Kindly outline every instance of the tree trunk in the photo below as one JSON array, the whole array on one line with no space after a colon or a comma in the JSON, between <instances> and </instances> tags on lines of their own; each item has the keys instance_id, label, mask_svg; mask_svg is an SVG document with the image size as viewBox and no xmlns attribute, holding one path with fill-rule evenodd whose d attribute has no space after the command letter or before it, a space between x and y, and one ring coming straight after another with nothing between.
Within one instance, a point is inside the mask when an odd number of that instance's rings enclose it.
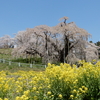
<instances>
[{"instance_id":1,"label":"tree trunk","mask_svg":"<svg viewBox=\"0 0 100 100\"><path fill-rule=\"evenodd\" d=\"M60 52L60 60L61 62L65 62L65 59L69 53L70 49L71 42L70 44L68 37L66 35L64 41L65 43L64 47Z\"/></svg>"}]
</instances>

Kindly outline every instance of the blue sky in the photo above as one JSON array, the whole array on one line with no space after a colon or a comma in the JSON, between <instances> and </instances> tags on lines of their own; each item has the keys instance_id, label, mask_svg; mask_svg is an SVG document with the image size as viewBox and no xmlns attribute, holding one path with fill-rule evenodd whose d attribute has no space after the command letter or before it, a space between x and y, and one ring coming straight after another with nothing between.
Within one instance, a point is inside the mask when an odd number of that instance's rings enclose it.
<instances>
[{"instance_id":1,"label":"blue sky","mask_svg":"<svg viewBox=\"0 0 100 100\"><path fill-rule=\"evenodd\" d=\"M1 37L5 35L9 35L12 37L16 36L14 34L20 31L26 30L26 28L32 28L39 25L43 25L54 26L58 24L60 18L65 16L69 17L68 23L74 21L78 27L82 28L86 30L91 34L92 34L92 38L88 40L92 40L94 42L100 41L100 0L0 0L0 37Z\"/></svg>"}]
</instances>

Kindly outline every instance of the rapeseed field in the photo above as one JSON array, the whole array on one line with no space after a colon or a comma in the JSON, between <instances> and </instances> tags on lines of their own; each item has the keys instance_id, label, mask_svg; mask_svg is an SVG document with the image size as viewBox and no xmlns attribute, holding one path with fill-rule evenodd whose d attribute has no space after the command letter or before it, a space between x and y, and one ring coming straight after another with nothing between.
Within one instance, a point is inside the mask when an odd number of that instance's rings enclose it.
<instances>
[{"instance_id":1,"label":"rapeseed field","mask_svg":"<svg viewBox=\"0 0 100 100\"><path fill-rule=\"evenodd\" d=\"M64 63L63 65L61 62L60 66L52 64L49 63L48 66L45 71L41 72L31 71L19 71L12 73L8 71L0 71L0 100L99 100L100 98L100 64L99 60L96 64L92 64L91 62L80 61L78 64L78 68L77 65L71 65Z\"/></svg>"}]
</instances>

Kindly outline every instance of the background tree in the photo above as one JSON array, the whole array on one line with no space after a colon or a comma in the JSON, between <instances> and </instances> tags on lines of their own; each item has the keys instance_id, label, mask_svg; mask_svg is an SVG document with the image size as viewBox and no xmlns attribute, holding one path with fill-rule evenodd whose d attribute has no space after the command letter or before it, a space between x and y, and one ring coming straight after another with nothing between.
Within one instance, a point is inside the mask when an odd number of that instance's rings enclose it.
<instances>
[{"instance_id":1,"label":"background tree","mask_svg":"<svg viewBox=\"0 0 100 100\"><path fill-rule=\"evenodd\" d=\"M0 38L0 48L13 48L14 46L14 38L12 38L8 35L4 35L6 36Z\"/></svg>"},{"instance_id":2,"label":"background tree","mask_svg":"<svg viewBox=\"0 0 100 100\"><path fill-rule=\"evenodd\" d=\"M88 42L93 43L93 41L90 41Z\"/></svg>"},{"instance_id":3,"label":"background tree","mask_svg":"<svg viewBox=\"0 0 100 100\"><path fill-rule=\"evenodd\" d=\"M100 46L100 41L99 41L95 43L95 45Z\"/></svg>"}]
</instances>

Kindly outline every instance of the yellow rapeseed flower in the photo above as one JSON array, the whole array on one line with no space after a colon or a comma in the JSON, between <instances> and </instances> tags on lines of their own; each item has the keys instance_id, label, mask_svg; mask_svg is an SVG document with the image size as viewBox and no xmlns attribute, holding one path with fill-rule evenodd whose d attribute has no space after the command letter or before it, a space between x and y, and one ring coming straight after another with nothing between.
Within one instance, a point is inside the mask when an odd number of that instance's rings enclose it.
<instances>
[{"instance_id":1,"label":"yellow rapeseed flower","mask_svg":"<svg viewBox=\"0 0 100 100\"><path fill-rule=\"evenodd\" d=\"M24 95L28 96L30 92L29 90L25 91L24 90Z\"/></svg>"},{"instance_id":2,"label":"yellow rapeseed flower","mask_svg":"<svg viewBox=\"0 0 100 100\"><path fill-rule=\"evenodd\" d=\"M84 87L86 86L82 86L82 89L86 88Z\"/></svg>"},{"instance_id":3,"label":"yellow rapeseed flower","mask_svg":"<svg viewBox=\"0 0 100 100\"><path fill-rule=\"evenodd\" d=\"M8 100L8 98L4 98L4 100Z\"/></svg>"},{"instance_id":4,"label":"yellow rapeseed flower","mask_svg":"<svg viewBox=\"0 0 100 100\"><path fill-rule=\"evenodd\" d=\"M37 94L39 94L39 91L36 91Z\"/></svg>"},{"instance_id":5,"label":"yellow rapeseed flower","mask_svg":"<svg viewBox=\"0 0 100 100\"><path fill-rule=\"evenodd\" d=\"M49 91L48 90L47 95L51 95L51 91Z\"/></svg>"},{"instance_id":6,"label":"yellow rapeseed flower","mask_svg":"<svg viewBox=\"0 0 100 100\"><path fill-rule=\"evenodd\" d=\"M37 100L39 98L36 96L32 97L35 99L33 100Z\"/></svg>"},{"instance_id":7,"label":"yellow rapeseed flower","mask_svg":"<svg viewBox=\"0 0 100 100\"><path fill-rule=\"evenodd\" d=\"M36 91L36 87L33 87L33 90Z\"/></svg>"},{"instance_id":8,"label":"yellow rapeseed flower","mask_svg":"<svg viewBox=\"0 0 100 100\"><path fill-rule=\"evenodd\" d=\"M70 95L70 98L73 98L74 96L75 95Z\"/></svg>"},{"instance_id":9,"label":"yellow rapeseed flower","mask_svg":"<svg viewBox=\"0 0 100 100\"><path fill-rule=\"evenodd\" d=\"M61 98L63 97L62 94L59 94L58 97Z\"/></svg>"},{"instance_id":10,"label":"yellow rapeseed flower","mask_svg":"<svg viewBox=\"0 0 100 100\"><path fill-rule=\"evenodd\" d=\"M73 92L74 93L78 92L74 89Z\"/></svg>"},{"instance_id":11,"label":"yellow rapeseed flower","mask_svg":"<svg viewBox=\"0 0 100 100\"><path fill-rule=\"evenodd\" d=\"M15 100L20 100L20 97L18 95Z\"/></svg>"},{"instance_id":12,"label":"yellow rapeseed flower","mask_svg":"<svg viewBox=\"0 0 100 100\"><path fill-rule=\"evenodd\" d=\"M85 87L85 91L89 90L87 89L89 88Z\"/></svg>"},{"instance_id":13,"label":"yellow rapeseed flower","mask_svg":"<svg viewBox=\"0 0 100 100\"><path fill-rule=\"evenodd\" d=\"M48 63L48 67L52 66L51 65L51 63Z\"/></svg>"},{"instance_id":14,"label":"yellow rapeseed flower","mask_svg":"<svg viewBox=\"0 0 100 100\"><path fill-rule=\"evenodd\" d=\"M78 90L82 92L82 88L78 88L80 89Z\"/></svg>"},{"instance_id":15,"label":"yellow rapeseed flower","mask_svg":"<svg viewBox=\"0 0 100 100\"><path fill-rule=\"evenodd\" d=\"M26 95L22 95L21 98L21 100L28 100L28 97Z\"/></svg>"}]
</instances>

